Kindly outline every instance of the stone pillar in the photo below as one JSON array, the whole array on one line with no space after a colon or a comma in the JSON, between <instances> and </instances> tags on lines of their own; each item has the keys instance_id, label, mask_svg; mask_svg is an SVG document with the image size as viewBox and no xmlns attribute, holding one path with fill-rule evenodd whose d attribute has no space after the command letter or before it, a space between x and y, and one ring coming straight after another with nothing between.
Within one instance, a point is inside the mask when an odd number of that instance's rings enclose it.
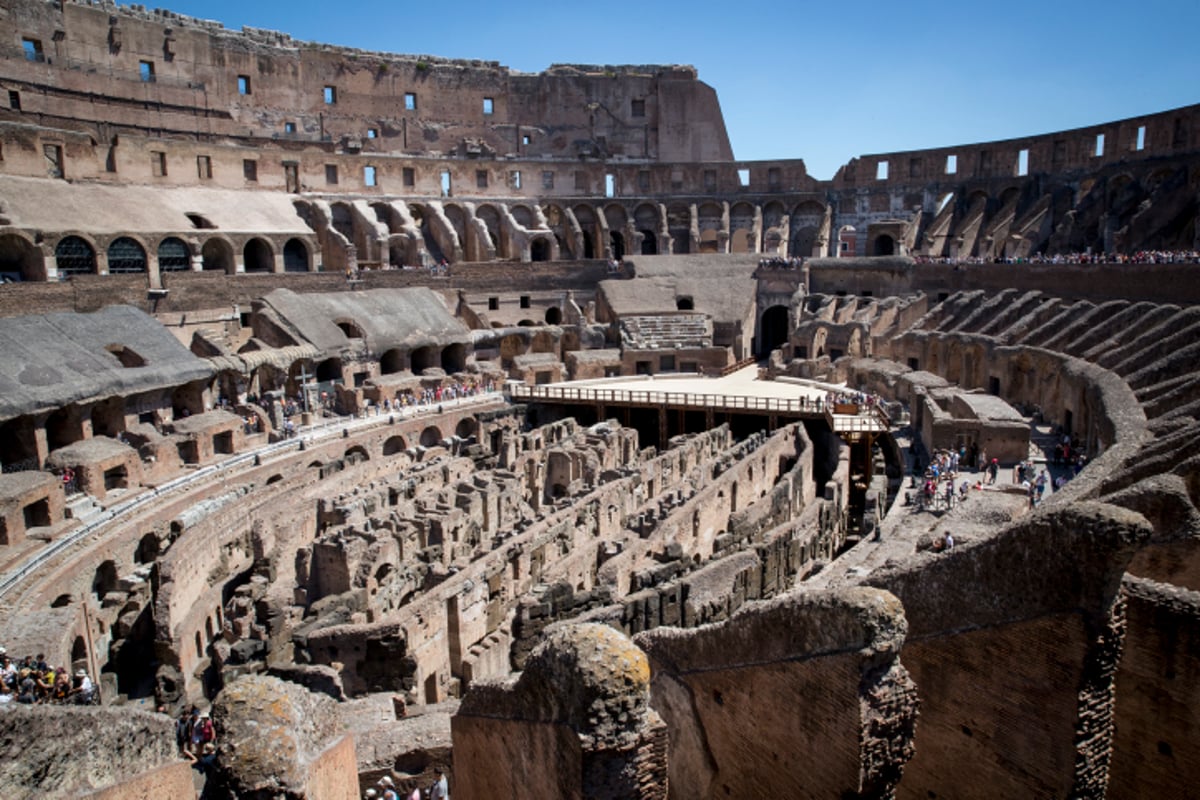
<instances>
[{"instance_id":1,"label":"stone pillar","mask_svg":"<svg viewBox=\"0 0 1200 800\"><path fill-rule=\"evenodd\" d=\"M568 625L548 635L529 657L520 676L512 680L475 682L451 722L455 770L452 794L457 800L483 800L496 797L585 798L592 800L664 800L667 796L666 754L668 729L650 705L649 668L645 654L618 630L599 624Z\"/></svg>"}]
</instances>

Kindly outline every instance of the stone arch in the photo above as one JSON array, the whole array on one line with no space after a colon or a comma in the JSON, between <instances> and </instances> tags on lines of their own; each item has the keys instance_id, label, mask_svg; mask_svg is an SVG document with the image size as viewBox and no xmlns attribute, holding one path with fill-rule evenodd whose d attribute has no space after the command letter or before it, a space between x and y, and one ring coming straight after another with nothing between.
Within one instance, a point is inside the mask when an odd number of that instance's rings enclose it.
<instances>
[{"instance_id":1,"label":"stone arch","mask_svg":"<svg viewBox=\"0 0 1200 800\"><path fill-rule=\"evenodd\" d=\"M783 305L776 305L768 308L763 312L760 322L759 348L757 356L766 357L774 350L787 342L790 333L789 326L789 309Z\"/></svg>"},{"instance_id":2,"label":"stone arch","mask_svg":"<svg viewBox=\"0 0 1200 800\"><path fill-rule=\"evenodd\" d=\"M272 272L274 268L274 253L271 244L265 239L258 237L253 237L246 242L243 249L243 256L246 273L252 273Z\"/></svg>"},{"instance_id":3,"label":"stone arch","mask_svg":"<svg viewBox=\"0 0 1200 800\"><path fill-rule=\"evenodd\" d=\"M547 226L551 231L557 242L559 247L560 258L564 259L580 257L574 251L574 239L572 231L568 227L566 215L560 206L553 204L549 204L542 207Z\"/></svg>"},{"instance_id":4,"label":"stone arch","mask_svg":"<svg viewBox=\"0 0 1200 800\"><path fill-rule=\"evenodd\" d=\"M96 273L96 259L94 246L87 240L80 236L70 235L63 238L56 244L55 251L58 273L61 276L92 274Z\"/></svg>"},{"instance_id":5,"label":"stone arch","mask_svg":"<svg viewBox=\"0 0 1200 800\"><path fill-rule=\"evenodd\" d=\"M694 298L689 295L682 295L676 297L676 310L689 311L694 310Z\"/></svg>"},{"instance_id":6,"label":"stone arch","mask_svg":"<svg viewBox=\"0 0 1200 800\"><path fill-rule=\"evenodd\" d=\"M115 562L110 559L102 562L95 570L92 583L92 590L97 600L102 601L107 594L117 590L119 583L119 576Z\"/></svg>"},{"instance_id":7,"label":"stone arch","mask_svg":"<svg viewBox=\"0 0 1200 800\"><path fill-rule=\"evenodd\" d=\"M543 329L533 334L530 345L530 352L535 353L552 353L556 352L557 348L556 338L551 331Z\"/></svg>"},{"instance_id":8,"label":"stone arch","mask_svg":"<svg viewBox=\"0 0 1200 800\"><path fill-rule=\"evenodd\" d=\"M466 367L466 346L461 343L453 343L445 347L441 350L440 359L441 368L448 374L458 373L464 371Z\"/></svg>"},{"instance_id":9,"label":"stone arch","mask_svg":"<svg viewBox=\"0 0 1200 800\"><path fill-rule=\"evenodd\" d=\"M402 348L392 348L382 354L380 360L381 374L393 374L402 372L408 368L408 352Z\"/></svg>"},{"instance_id":10,"label":"stone arch","mask_svg":"<svg viewBox=\"0 0 1200 800\"><path fill-rule=\"evenodd\" d=\"M531 261L536 262L540 262L549 261L551 256L551 245L549 241L546 237L540 236L532 239L530 245Z\"/></svg>"},{"instance_id":11,"label":"stone arch","mask_svg":"<svg viewBox=\"0 0 1200 800\"><path fill-rule=\"evenodd\" d=\"M160 273L186 271L191 270L191 252L186 242L179 237L166 237L159 244L157 250L158 265Z\"/></svg>"},{"instance_id":12,"label":"stone arch","mask_svg":"<svg viewBox=\"0 0 1200 800\"><path fill-rule=\"evenodd\" d=\"M316 377L318 382L328 382L342 379L342 361L338 358L329 358L322 361L316 365Z\"/></svg>"},{"instance_id":13,"label":"stone arch","mask_svg":"<svg viewBox=\"0 0 1200 800\"><path fill-rule=\"evenodd\" d=\"M431 447L438 446L444 437L440 429L434 425L430 425L423 429L420 435L420 444L424 447Z\"/></svg>"},{"instance_id":14,"label":"stone arch","mask_svg":"<svg viewBox=\"0 0 1200 800\"><path fill-rule=\"evenodd\" d=\"M142 536L134 553L134 562L140 564L151 564L158 558L161 548L161 544L157 534L153 532L149 532Z\"/></svg>"},{"instance_id":15,"label":"stone arch","mask_svg":"<svg viewBox=\"0 0 1200 800\"><path fill-rule=\"evenodd\" d=\"M202 269L206 271L222 271L231 275L236 269L234 260L232 243L223 237L212 237L205 241L201 249Z\"/></svg>"},{"instance_id":16,"label":"stone arch","mask_svg":"<svg viewBox=\"0 0 1200 800\"><path fill-rule=\"evenodd\" d=\"M755 215L754 206L746 202L737 202L730 208L730 243L729 248L731 253L746 253L755 251L754 225Z\"/></svg>"},{"instance_id":17,"label":"stone arch","mask_svg":"<svg viewBox=\"0 0 1200 800\"><path fill-rule=\"evenodd\" d=\"M888 256L895 255L896 245L895 239L889 234L879 234L874 240L872 248L872 255L879 256Z\"/></svg>"},{"instance_id":18,"label":"stone arch","mask_svg":"<svg viewBox=\"0 0 1200 800\"><path fill-rule=\"evenodd\" d=\"M9 280L30 281L43 281L47 279L45 260L43 251L29 239L17 233L8 233L0 236L0 274Z\"/></svg>"},{"instance_id":19,"label":"stone arch","mask_svg":"<svg viewBox=\"0 0 1200 800\"><path fill-rule=\"evenodd\" d=\"M433 345L428 345L414 349L411 354L411 368L414 374L420 375L427 369L438 367L440 363L440 355L438 349Z\"/></svg>"},{"instance_id":20,"label":"stone arch","mask_svg":"<svg viewBox=\"0 0 1200 800\"><path fill-rule=\"evenodd\" d=\"M363 445L353 445L346 450L343 455L343 461L349 466L371 460L369 454Z\"/></svg>"},{"instance_id":21,"label":"stone arch","mask_svg":"<svg viewBox=\"0 0 1200 800\"><path fill-rule=\"evenodd\" d=\"M299 238L291 238L286 241L283 250L284 271L298 273L310 271L309 250L308 246Z\"/></svg>"},{"instance_id":22,"label":"stone arch","mask_svg":"<svg viewBox=\"0 0 1200 800\"><path fill-rule=\"evenodd\" d=\"M691 252L691 211L688 206L676 203L667 208L667 225L672 244L672 253L677 254L687 254Z\"/></svg>"},{"instance_id":23,"label":"stone arch","mask_svg":"<svg viewBox=\"0 0 1200 800\"><path fill-rule=\"evenodd\" d=\"M390 437L384 442L382 453L385 456L392 456L404 452L407 448L407 443L403 435L396 434Z\"/></svg>"},{"instance_id":24,"label":"stone arch","mask_svg":"<svg viewBox=\"0 0 1200 800\"><path fill-rule=\"evenodd\" d=\"M476 218L484 222L489 238L499 257L503 257L501 244L502 234L500 215L496 208L490 204L481 204L476 209L475 214Z\"/></svg>"},{"instance_id":25,"label":"stone arch","mask_svg":"<svg viewBox=\"0 0 1200 800\"><path fill-rule=\"evenodd\" d=\"M602 257L602 253L596 249L598 229L598 223L596 213L592 206L585 204L580 204L574 207L573 212L582 232L584 252L579 257L590 259Z\"/></svg>"},{"instance_id":26,"label":"stone arch","mask_svg":"<svg viewBox=\"0 0 1200 800\"><path fill-rule=\"evenodd\" d=\"M145 273L147 269L147 261L146 250L138 240L129 236L122 236L112 240L107 249L108 270L110 274L128 274Z\"/></svg>"},{"instance_id":27,"label":"stone arch","mask_svg":"<svg viewBox=\"0 0 1200 800\"><path fill-rule=\"evenodd\" d=\"M556 306L551 306L546 310L545 317L546 323L550 325L557 325L561 324L561 310Z\"/></svg>"},{"instance_id":28,"label":"stone arch","mask_svg":"<svg viewBox=\"0 0 1200 800\"><path fill-rule=\"evenodd\" d=\"M478 427L477 421L471 417L464 417L457 425L455 431L455 435L462 439L466 439L476 434Z\"/></svg>"},{"instance_id":29,"label":"stone arch","mask_svg":"<svg viewBox=\"0 0 1200 800\"><path fill-rule=\"evenodd\" d=\"M518 225L531 230L537 228L536 219L534 213L528 206L521 204L516 204L510 207L510 212Z\"/></svg>"}]
</instances>

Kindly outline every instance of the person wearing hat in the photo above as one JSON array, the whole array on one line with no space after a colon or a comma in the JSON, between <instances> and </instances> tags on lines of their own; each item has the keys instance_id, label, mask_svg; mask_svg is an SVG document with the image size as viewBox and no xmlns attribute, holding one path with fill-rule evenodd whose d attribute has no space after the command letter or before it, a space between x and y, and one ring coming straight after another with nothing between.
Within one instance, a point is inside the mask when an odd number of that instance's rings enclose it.
<instances>
[{"instance_id":1,"label":"person wearing hat","mask_svg":"<svg viewBox=\"0 0 1200 800\"><path fill-rule=\"evenodd\" d=\"M364 798L366 800L372 800L378 796L378 794L374 788L370 788L365 791Z\"/></svg>"},{"instance_id":2,"label":"person wearing hat","mask_svg":"<svg viewBox=\"0 0 1200 800\"><path fill-rule=\"evenodd\" d=\"M75 704L82 705L87 705L93 702L95 691L95 687L84 669L80 669L75 673L76 685L71 691L71 695Z\"/></svg>"},{"instance_id":3,"label":"person wearing hat","mask_svg":"<svg viewBox=\"0 0 1200 800\"><path fill-rule=\"evenodd\" d=\"M392 778L388 775L384 775L379 781L377 785L380 792L380 795L383 800L400 800L398 793L396 792Z\"/></svg>"}]
</instances>

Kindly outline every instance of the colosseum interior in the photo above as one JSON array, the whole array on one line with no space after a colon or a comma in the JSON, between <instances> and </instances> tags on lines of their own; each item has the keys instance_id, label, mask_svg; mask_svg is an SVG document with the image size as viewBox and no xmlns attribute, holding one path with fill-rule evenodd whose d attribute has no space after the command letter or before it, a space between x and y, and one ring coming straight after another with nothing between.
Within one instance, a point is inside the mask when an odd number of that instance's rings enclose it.
<instances>
[{"instance_id":1,"label":"colosseum interior","mask_svg":"<svg viewBox=\"0 0 1200 800\"><path fill-rule=\"evenodd\" d=\"M802 160L735 161L716 94L691 67L556 64L535 75L491 63L359 51L102 0L0 0L0 342L0 637L17 677L0 692L0 792L4 797L354 799L394 786L428 788L443 769L456 798L839 798L1188 797L1200 768L1200 105L1021 139L854 157L828 182L809 177ZM178 747L176 721L197 709L214 721L214 748ZM65 688L25 685L26 655L72 677Z\"/></svg>"}]
</instances>

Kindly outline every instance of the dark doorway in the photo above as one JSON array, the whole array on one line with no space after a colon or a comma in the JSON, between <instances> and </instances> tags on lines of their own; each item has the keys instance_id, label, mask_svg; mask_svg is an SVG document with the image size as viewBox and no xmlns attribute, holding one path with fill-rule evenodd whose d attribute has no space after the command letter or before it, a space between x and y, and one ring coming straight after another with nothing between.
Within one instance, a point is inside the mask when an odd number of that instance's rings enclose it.
<instances>
[{"instance_id":1,"label":"dark doorway","mask_svg":"<svg viewBox=\"0 0 1200 800\"><path fill-rule=\"evenodd\" d=\"M654 255L658 254L658 246L657 237L651 230L643 230L639 232L643 235L641 246L641 255Z\"/></svg>"},{"instance_id":2,"label":"dark doorway","mask_svg":"<svg viewBox=\"0 0 1200 800\"><path fill-rule=\"evenodd\" d=\"M874 255L879 256L890 256L895 254L895 241L890 235L881 235L875 239L874 251Z\"/></svg>"},{"instance_id":3,"label":"dark doorway","mask_svg":"<svg viewBox=\"0 0 1200 800\"><path fill-rule=\"evenodd\" d=\"M298 239L294 238L288 240L285 244L283 252L285 272L294 273L309 271L308 260L308 250L304 243Z\"/></svg>"},{"instance_id":4,"label":"dark doorway","mask_svg":"<svg viewBox=\"0 0 1200 800\"><path fill-rule=\"evenodd\" d=\"M531 241L531 260L534 262L542 262L550 260L550 245L544 238L539 238Z\"/></svg>"},{"instance_id":5,"label":"dark doorway","mask_svg":"<svg viewBox=\"0 0 1200 800\"><path fill-rule=\"evenodd\" d=\"M760 322L758 357L762 358L768 356L773 350L786 343L789 334L788 311L787 307L780 305L769 307L764 313Z\"/></svg>"},{"instance_id":6,"label":"dark doorway","mask_svg":"<svg viewBox=\"0 0 1200 800\"><path fill-rule=\"evenodd\" d=\"M247 242L244 249L245 272L273 272L273 255L268 244L261 239L255 238Z\"/></svg>"},{"instance_id":7,"label":"dark doorway","mask_svg":"<svg viewBox=\"0 0 1200 800\"><path fill-rule=\"evenodd\" d=\"M613 259L618 260L624 259L625 251L625 246L624 239L622 234L614 231L610 235L612 254Z\"/></svg>"}]
</instances>

